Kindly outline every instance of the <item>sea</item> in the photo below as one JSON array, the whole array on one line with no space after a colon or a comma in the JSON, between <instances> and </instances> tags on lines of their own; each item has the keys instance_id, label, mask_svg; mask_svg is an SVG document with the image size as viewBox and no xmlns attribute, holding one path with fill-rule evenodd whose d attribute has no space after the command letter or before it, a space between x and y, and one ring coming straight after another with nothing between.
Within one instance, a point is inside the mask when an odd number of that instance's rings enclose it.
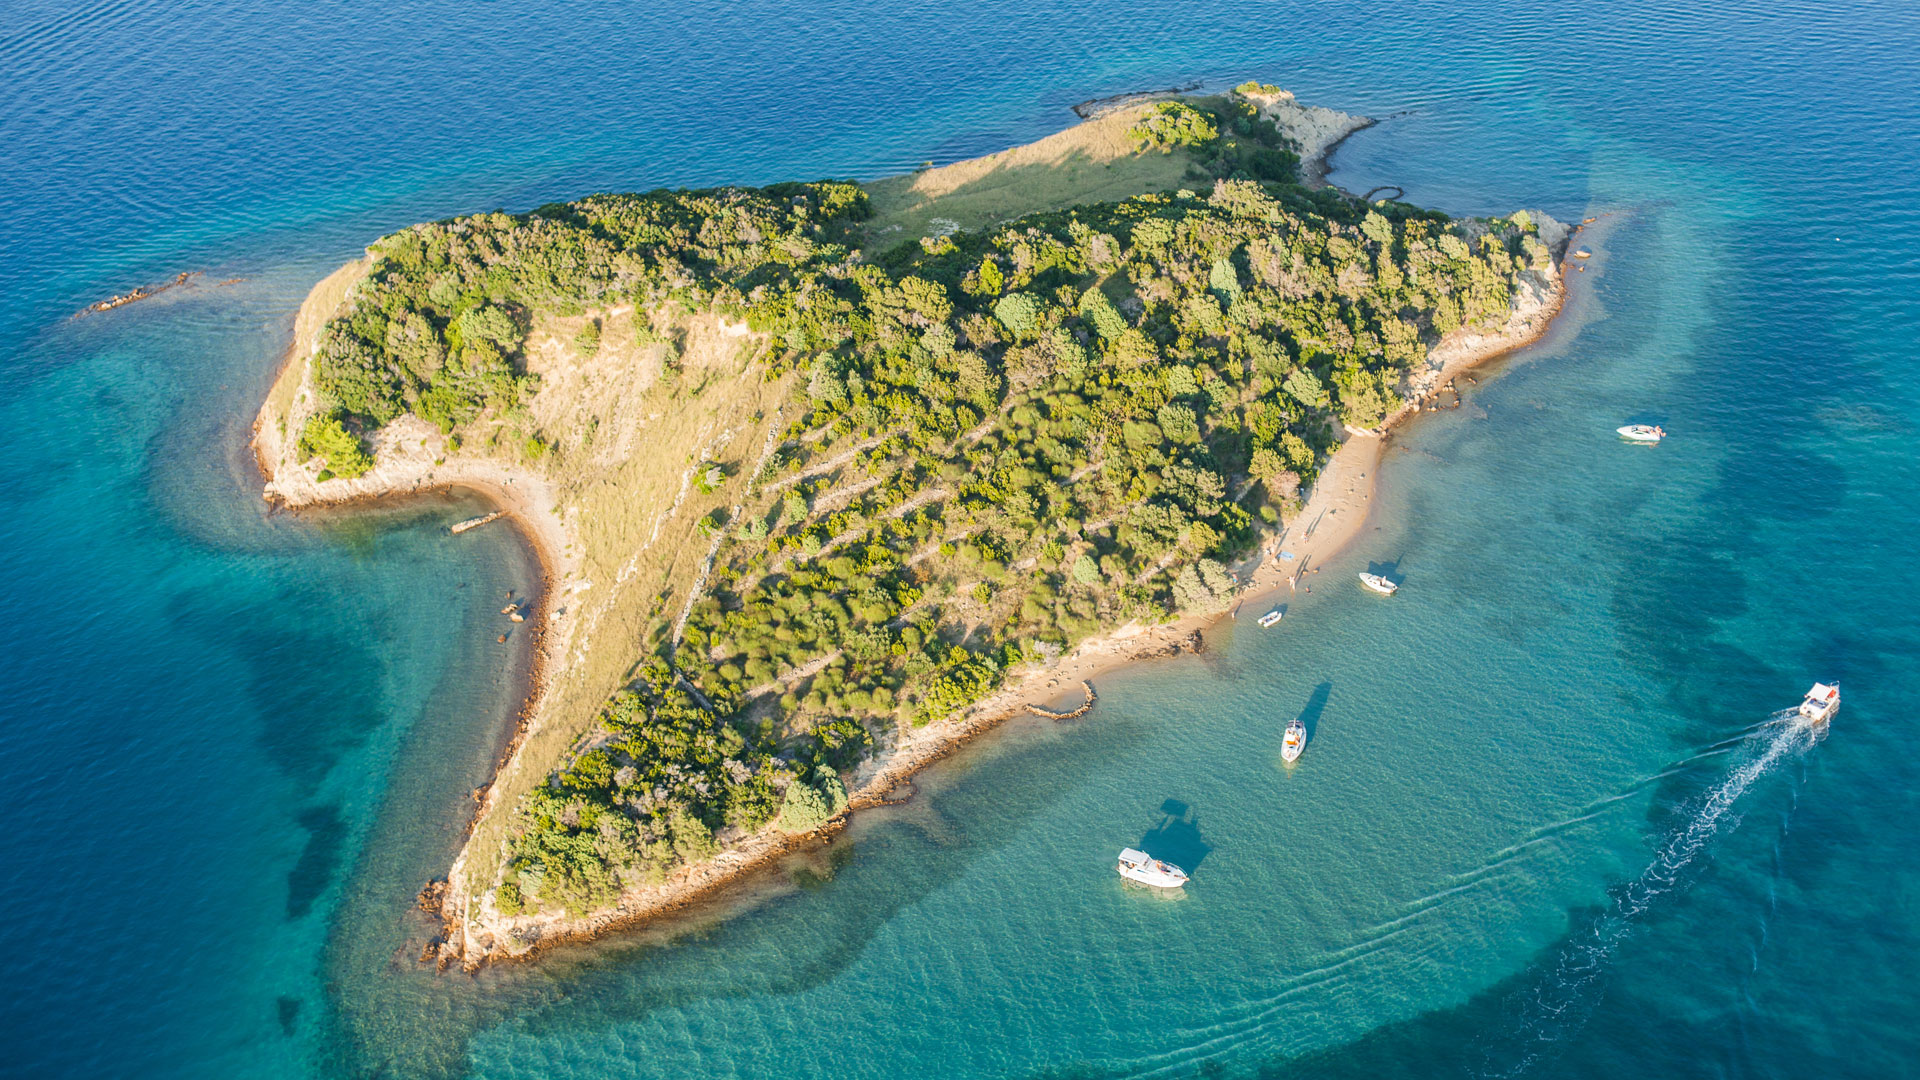
<instances>
[{"instance_id":1,"label":"sea","mask_svg":"<svg viewBox=\"0 0 1920 1080\"><path fill-rule=\"evenodd\" d=\"M0 9L0 736L0 1075L24 1077L423 1078L1888 1077L1920 1073L1920 770L1911 711L1920 692L1920 203L1920 9L1909 2L1102 0L608 2L8 0ZM432 930L414 895L443 870L527 692L528 638L499 642L501 595L539 586L539 566L511 527L445 533L485 504L459 493L343 512L272 513L245 444L309 286L382 234L417 221L619 190L883 175L982 154L1069 126L1073 103L1123 92L1251 79L1380 120L1337 151L1332 180L1468 216L1532 207L1589 227L1567 310L1544 341L1478 372L1458 408L1425 415L1392 439L1361 540L1309 579L1276 629L1227 620L1202 652L1105 676L1096 710L1077 723L1018 720L915 779L913 795L694 917L469 975L416 962ZM1112 870L1121 847L1142 845L1194 874L1176 896L1130 888ZM1777 720L1815 679L1840 681L1846 703L1824 738ZM201 275L148 301L76 317L89 302L190 271ZM1283 727L1300 716L1312 738L1297 764L1279 761ZM1622 444L1616 426L1662 424L1660 447ZM1357 586L1366 569L1403 582L1391 599Z\"/></svg>"}]
</instances>

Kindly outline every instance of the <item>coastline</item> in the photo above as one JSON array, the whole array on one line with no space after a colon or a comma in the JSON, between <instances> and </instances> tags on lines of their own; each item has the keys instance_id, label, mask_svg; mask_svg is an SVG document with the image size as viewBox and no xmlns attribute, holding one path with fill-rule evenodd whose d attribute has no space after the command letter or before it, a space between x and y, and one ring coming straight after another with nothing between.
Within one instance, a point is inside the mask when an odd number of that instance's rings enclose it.
<instances>
[{"instance_id":1,"label":"coastline","mask_svg":"<svg viewBox=\"0 0 1920 1080\"><path fill-rule=\"evenodd\" d=\"M546 701L555 673L563 669L565 641L559 632L560 600L579 575L572 539L557 512L554 488L539 474L484 458L444 459L445 442L436 428L409 416L381 431L374 440L380 463L362 478L318 483L294 459L293 441L285 436L305 418L301 406L313 401L309 365L321 329L371 265L365 256L342 265L313 287L295 317L293 339L251 429L250 450L262 480L262 496L276 512L292 512L466 489L478 494L505 515L533 553L542 577L536 607L524 626L535 637L525 693L512 733L484 787L475 790L465 832L468 837L492 806L501 778L523 747Z\"/></svg>"},{"instance_id":2,"label":"coastline","mask_svg":"<svg viewBox=\"0 0 1920 1080\"><path fill-rule=\"evenodd\" d=\"M683 868L658 885L627 889L613 909L576 919L557 914L514 921L504 934L474 917L487 898L471 895L466 872L473 845L466 843L442 883L422 895L439 898L444 929L422 958L474 968L489 960L530 956L552 946L583 941L682 912L793 853L830 841L854 811L901 801L894 794L910 778L1001 723L1126 664L1205 648L1205 634L1229 614L1225 609L1151 626L1129 623L1089 639L1050 665L1021 671L998 690L945 721L904 731L896 744L882 748L851 774L847 809L819 829L802 835L763 830L703 864ZM295 340L255 424L252 443L267 500L288 511L465 487L478 493L515 520L540 563L544 580L538 610L529 621L536 641L527 697L515 733L484 788L476 791L467 837L495 806L503 785L570 668L573 624L561 602L581 580L572 523L558 514L555 487L537 473L489 458L448 458L439 430L409 415L374 436L377 466L361 478L318 483L295 458L287 432L304 419L299 406L313 400L308 364L320 329L370 264L364 258L344 266L314 287L295 322ZM1370 513L1374 483L1390 433L1421 411L1414 403L1389 416L1377 432L1354 433L1329 457L1300 512L1262 547L1258 558L1238 568L1242 584L1232 609L1296 586L1301 574L1338 554L1360 534ZM1469 368L1532 343L1544 334L1565 301L1565 276L1558 265L1544 274L1497 333L1454 331L1429 350L1429 369L1409 381L1416 402ZM1326 158L1348 135L1376 121L1331 110L1298 106L1285 92L1264 108L1302 146L1302 172L1317 185L1325 185ZM1284 547L1296 557L1286 565L1272 556ZM1564 251L1564 235L1549 245Z\"/></svg>"}]
</instances>

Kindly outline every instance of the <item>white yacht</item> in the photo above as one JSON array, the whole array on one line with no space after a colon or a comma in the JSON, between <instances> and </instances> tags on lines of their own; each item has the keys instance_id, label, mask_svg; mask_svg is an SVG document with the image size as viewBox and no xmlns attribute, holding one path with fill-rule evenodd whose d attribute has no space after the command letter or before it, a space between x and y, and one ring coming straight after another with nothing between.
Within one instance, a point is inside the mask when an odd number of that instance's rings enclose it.
<instances>
[{"instance_id":1,"label":"white yacht","mask_svg":"<svg viewBox=\"0 0 1920 1080\"><path fill-rule=\"evenodd\" d=\"M1304 747L1306 739L1306 728L1302 720L1296 717L1287 726L1281 754L1284 762L1290 763L1298 759Z\"/></svg>"},{"instance_id":2,"label":"white yacht","mask_svg":"<svg viewBox=\"0 0 1920 1080\"><path fill-rule=\"evenodd\" d=\"M1829 721L1840 706L1840 696L1838 684L1815 683L1807 693L1796 714L1797 719L1815 725Z\"/></svg>"},{"instance_id":3,"label":"white yacht","mask_svg":"<svg viewBox=\"0 0 1920 1080\"><path fill-rule=\"evenodd\" d=\"M1369 589L1383 595L1394 595L1399 587L1396 583L1382 576L1369 573L1362 573L1358 575L1361 582Z\"/></svg>"},{"instance_id":4,"label":"white yacht","mask_svg":"<svg viewBox=\"0 0 1920 1080\"><path fill-rule=\"evenodd\" d=\"M1133 849L1123 849L1118 856L1118 872L1124 878L1145 885L1162 888L1180 888L1188 881L1188 875L1179 867L1150 857L1143 852Z\"/></svg>"},{"instance_id":5,"label":"white yacht","mask_svg":"<svg viewBox=\"0 0 1920 1080\"><path fill-rule=\"evenodd\" d=\"M1633 442L1648 444L1658 444L1666 435L1663 428L1656 425L1635 424L1619 427L1616 432L1623 438Z\"/></svg>"},{"instance_id":6,"label":"white yacht","mask_svg":"<svg viewBox=\"0 0 1920 1080\"><path fill-rule=\"evenodd\" d=\"M1280 622L1284 616L1284 611L1277 608L1261 616L1258 620L1258 625L1264 628L1269 628Z\"/></svg>"}]
</instances>

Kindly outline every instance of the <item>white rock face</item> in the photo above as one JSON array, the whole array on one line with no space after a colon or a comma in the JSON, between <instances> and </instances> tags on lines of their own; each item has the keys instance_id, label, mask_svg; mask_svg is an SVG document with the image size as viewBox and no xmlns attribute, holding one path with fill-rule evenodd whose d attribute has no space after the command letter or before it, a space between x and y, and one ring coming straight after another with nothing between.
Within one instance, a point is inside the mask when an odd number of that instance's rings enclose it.
<instances>
[{"instance_id":1,"label":"white rock face","mask_svg":"<svg viewBox=\"0 0 1920 1080\"><path fill-rule=\"evenodd\" d=\"M1550 248L1557 250L1566 243L1571 234L1571 227L1567 224L1559 221L1542 211L1529 209L1528 213L1536 224L1538 238Z\"/></svg>"},{"instance_id":2,"label":"white rock face","mask_svg":"<svg viewBox=\"0 0 1920 1080\"><path fill-rule=\"evenodd\" d=\"M1242 95L1258 106L1263 114L1299 146L1303 177L1311 187L1325 184L1327 154L1347 136L1376 122L1372 119L1321 106L1302 105L1291 91L1282 90L1274 94L1255 92Z\"/></svg>"}]
</instances>

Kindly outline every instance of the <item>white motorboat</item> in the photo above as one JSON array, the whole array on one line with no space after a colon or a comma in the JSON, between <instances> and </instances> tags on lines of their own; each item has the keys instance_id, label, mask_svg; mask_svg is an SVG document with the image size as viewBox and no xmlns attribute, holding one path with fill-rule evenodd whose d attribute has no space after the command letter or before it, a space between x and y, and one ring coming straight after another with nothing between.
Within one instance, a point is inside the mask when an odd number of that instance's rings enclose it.
<instances>
[{"instance_id":1,"label":"white motorboat","mask_svg":"<svg viewBox=\"0 0 1920 1080\"><path fill-rule=\"evenodd\" d=\"M1286 729L1281 754L1284 761L1290 763L1298 759L1306 741L1306 728L1302 720L1297 717L1290 721Z\"/></svg>"},{"instance_id":2,"label":"white motorboat","mask_svg":"<svg viewBox=\"0 0 1920 1080\"><path fill-rule=\"evenodd\" d=\"M1118 858L1118 872L1123 878L1145 885L1161 888L1180 888L1188 881L1188 875L1180 868L1164 861L1154 859L1143 852L1133 849L1123 849Z\"/></svg>"},{"instance_id":3,"label":"white motorboat","mask_svg":"<svg viewBox=\"0 0 1920 1080\"><path fill-rule=\"evenodd\" d=\"M1369 589L1383 595L1394 595L1399 587L1396 583L1382 576L1369 573L1360 573L1358 576L1361 582Z\"/></svg>"},{"instance_id":4,"label":"white motorboat","mask_svg":"<svg viewBox=\"0 0 1920 1080\"><path fill-rule=\"evenodd\" d=\"M1284 611L1277 608L1261 616L1258 620L1258 625L1264 628L1269 628L1280 622L1284 616Z\"/></svg>"},{"instance_id":5,"label":"white motorboat","mask_svg":"<svg viewBox=\"0 0 1920 1080\"><path fill-rule=\"evenodd\" d=\"M1656 425L1635 424L1623 426L1617 429L1617 433L1628 441L1647 444L1658 444L1666 435L1663 428Z\"/></svg>"},{"instance_id":6,"label":"white motorboat","mask_svg":"<svg viewBox=\"0 0 1920 1080\"><path fill-rule=\"evenodd\" d=\"M1829 721L1840 706L1840 696L1838 684L1815 683L1806 695L1796 712L1796 718L1809 724L1817 725Z\"/></svg>"}]
</instances>

